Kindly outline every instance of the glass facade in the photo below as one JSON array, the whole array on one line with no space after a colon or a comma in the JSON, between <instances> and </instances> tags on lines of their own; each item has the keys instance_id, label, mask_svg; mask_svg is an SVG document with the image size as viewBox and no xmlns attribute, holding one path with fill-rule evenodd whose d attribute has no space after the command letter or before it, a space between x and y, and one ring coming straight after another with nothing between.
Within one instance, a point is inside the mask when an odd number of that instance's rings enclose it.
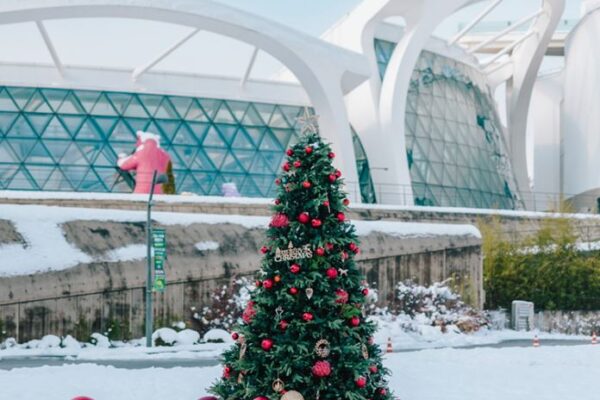
<instances>
[{"instance_id":1,"label":"glass facade","mask_svg":"<svg viewBox=\"0 0 600 400\"><path fill-rule=\"evenodd\" d=\"M296 140L299 134L296 118L303 112L302 107L201 98L114 92L19 87L0 87L0 189L105 192L130 192L131 188L123 180L115 167L119 153L129 154L134 148L136 139L135 131L142 130L160 134L162 147L171 155L178 193L189 192L205 195L220 195L222 183L234 181L243 196L270 197L274 194L274 180L284 156L284 150ZM359 140L355 134L355 146L359 151L357 162L361 178L360 187L372 192L363 193L363 198L374 200L367 160Z\"/></svg>"},{"instance_id":2,"label":"glass facade","mask_svg":"<svg viewBox=\"0 0 600 400\"><path fill-rule=\"evenodd\" d=\"M406 121L406 146L415 204L422 205L512 209L517 208L516 186L503 139L502 127L495 110L494 101L482 75L473 67L431 52L423 51L413 73L407 98ZM380 75L382 79L396 43L376 39L375 46Z\"/></svg>"}]
</instances>

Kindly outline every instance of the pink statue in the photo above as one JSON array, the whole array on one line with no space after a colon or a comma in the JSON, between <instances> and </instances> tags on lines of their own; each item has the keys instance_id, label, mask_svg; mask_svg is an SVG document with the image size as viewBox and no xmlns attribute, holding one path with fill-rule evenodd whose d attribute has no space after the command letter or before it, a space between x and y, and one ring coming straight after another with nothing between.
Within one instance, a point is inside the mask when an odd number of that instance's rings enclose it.
<instances>
[{"instance_id":1,"label":"pink statue","mask_svg":"<svg viewBox=\"0 0 600 400\"><path fill-rule=\"evenodd\" d=\"M134 193L141 193L146 194L150 193L153 174L156 170L158 175L167 173L167 167L171 160L169 155L165 151L160 148L160 136L148 132L138 131L137 134L136 150L131 156L120 155L117 164L122 170L129 171L135 170L136 172ZM154 194L163 194L162 185L156 184Z\"/></svg>"}]
</instances>

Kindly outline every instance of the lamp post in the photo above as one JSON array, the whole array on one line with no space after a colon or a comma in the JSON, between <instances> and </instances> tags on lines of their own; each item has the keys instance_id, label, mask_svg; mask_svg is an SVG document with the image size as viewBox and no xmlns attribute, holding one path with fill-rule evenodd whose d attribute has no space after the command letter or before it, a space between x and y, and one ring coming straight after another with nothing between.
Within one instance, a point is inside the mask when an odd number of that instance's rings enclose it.
<instances>
[{"instance_id":1,"label":"lamp post","mask_svg":"<svg viewBox=\"0 0 600 400\"><path fill-rule=\"evenodd\" d=\"M146 241L147 246L146 263L147 269L146 292L146 300L145 304L146 308L145 325L146 347L152 347L153 320L153 300L152 296L153 292L152 275L152 232L151 211L153 203L153 195L156 184L163 184L168 182L167 176L163 174L157 176L157 171L155 170L152 177L152 182L147 205Z\"/></svg>"}]
</instances>

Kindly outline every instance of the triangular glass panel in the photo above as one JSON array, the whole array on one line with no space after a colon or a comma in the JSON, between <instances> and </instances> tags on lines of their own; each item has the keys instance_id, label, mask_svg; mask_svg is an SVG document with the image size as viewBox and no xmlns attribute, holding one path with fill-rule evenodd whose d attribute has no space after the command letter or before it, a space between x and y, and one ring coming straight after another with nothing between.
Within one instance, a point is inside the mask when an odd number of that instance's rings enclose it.
<instances>
[{"instance_id":1,"label":"triangular glass panel","mask_svg":"<svg viewBox=\"0 0 600 400\"><path fill-rule=\"evenodd\" d=\"M33 139L12 138L9 143L14 153L20 161L24 162L31 151L36 144L37 140Z\"/></svg>"},{"instance_id":2,"label":"triangular glass panel","mask_svg":"<svg viewBox=\"0 0 600 400\"><path fill-rule=\"evenodd\" d=\"M30 98L23 110L23 111L30 112L51 113L52 110L39 90L36 90Z\"/></svg>"},{"instance_id":3,"label":"triangular glass panel","mask_svg":"<svg viewBox=\"0 0 600 400\"><path fill-rule=\"evenodd\" d=\"M170 156L173 170L174 169L186 169L188 168L184 161L181 159L172 146L167 146L162 149Z\"/></svg>"},{"instance_id":4,"label":"triangular glass panel","mask_svg":"<svg viewBox=\"0 0 600 400\"><path fill-rule=\"evenodd\" d=\"M271 129L272 132L279 142L280 145L282 149L287 148L291 140L291 138L295 131L291 129Z\"/></svg>"},{"instance_id":5,"label":"triangular glass panel","mask_svg":"<svg viewBox=\"0 0 600 400\"><path fill-rule=\"evenodd\" d=\"M0 91L0 110L3 110L4 112L9 111L18 111L18 109L16 105L5 88L1 88Z\"/></svg>"},{"instance_id":6,"label":"triangular glass panel","mask_svg":"<svg viewBox=\"0 0 600 400\"><path fill-rule=\"evenodd\" d=\"M229 100L231 101L227 101L227 104L236 121L236 122L241 123L245 114L247 109L248 109L249 103L245 102L241 102L235 101Z\"/></svg>"},{"instance_id":7,"label":"triangular glass panel","mask_svg":"<svg viewBox=\"0 0 600 400\"><path fill-rule=\"evenodd\" d=\"M267 129L268 128L256 128L244 126L245 130L248 135L252 140L254 144L255 147L258 147L261 142L264 135Z\"/></svg>"},{"instance_id":8,"label":"triangular glass panel","mask_svg":"<svg viewBox=\"0 0 600 400\"><path fill-rule=\"evenodd\" d=\"M116 93L112 92L106 94L113 106L119 115L124 115L126 109L133 97L133 95L124 93Z\"/></svg>"},{"instance_id":9,"label":"triangular glass panel","mask_svg":"<svg viewBox=\"0 0 600 400\"><path fill-rule=\"evenodd\" d=\"M235 137L235 138L232 143L232 148L237 149L253 149L256 147L255 146L252 142L252 141L245 132L243 128L239 128Z\"/></svg>"},{"instance_id":10,"label":"triangular glass panel","mask_svg":"<svg viewBox=\"0 0 600 400\"><path fill-rule=\"evenodd\" d=\"M68 94L58 109L58 113L65 114L85 114L86 110L84 108L79 102L79 101L72 91L68 93Z\"/></svg>"},{"instance_id":11,"label":"triangular glass panel","mask_svg":"<svg viewBox=\"0 0 600 400\"><path fill-rule=\"evenodd\" d=\"M105 140L102 134L95 124L92 123L91 119L88 118L83 121L83 123L78 129L76 136L78 140L84 139L100 141ZM69 121L64 119L71 117L59 117L64 124L70 122L74 124L77 122L73 120ZM72 128L68 128L69 130Z\"/></svg>"},{"instance_id":12,"label":"triangular glass panel","mask_svg":"<svg viewBox=\"0 0 600 400\"><path fill-rule=\"evenodd\" d=\"M198 193L199 189L198 185L191 173L183 173L178 176L177 183L177 188L179 192Z\"/></svg>"},{"instance_id":13,"label":"triangular glass panel","mask_svg":"<svg viewBox=\"0 0 600 400\"><path fill-rule=\"evenodd\" d=\"M171 147L171 151L176 152L178 156L183 162L185 167L190 168L192 167L192 164L198 151L198 147L176 145Z\"/></svg>"},{"instance_id":14,"label":"triangular glass panel","mask_svg":"<svg viewBox=\"0 0 600 400\"><path fill-rule=\"evenodd\" d=\"M269 165L269 167L273 172L277 172L279 167L282 163L284 157L284 153L282 152L273 152L267 151L265 152L261 152L262 156Z\"/></svg>"},{"instance_id":15,"label":"triangular glass panel","mask_svg":"<svg viewBox=\"0 0 600 400\"><path fill-rule=\"evenodd\" d=\"M178 118L183 119L185 118L192 103L194 99L187 97L172 96L168 98L178 114Z\"/></svg>"},{"instance_id":16,"label":"triangular glass panel","mask_svg":"<svg viewBox=\"0 0 600 400\"><path fill-rule=\"evenodd\" d=\"M275 137L270 130L266 130L262 141L259 147L260 150L279 151L283 150L283 148L279 142Z\"/></svg>"},{"instance_id":17,"label":"triangular glass panel","mask_svg":"<svg viewBox=\"0 0 600 400\"><path fill-rule=\"evenodd\" d=\"M131 96L131 101L126 105L126 109L122 114L127 117L146 118L149 116L146 110L137 96Z\"/></svg>"},{"instance_id":18,"label":"triangular glass panel","mask_svg":"<svg viewBox=\"0 0 600 400\"><path fill-rule=\"evenodd\" d=\"M297 123L297 118L302 115L303 111L302 107L288 106L284 106L279 106L279 111L283 114L287 121L290 127L295 127ZM312 109L308 109L311 114L314 114L314 110L313 112Z\"/></svg>"},{"instance_id":19,"label":"triangular glass panel","mask_svg":"<svg viewBox=\"0 0 600 400\"><path fill-rule=\"evenodd\" d=\"M203 140L202 145L205 146L211 146L226 147L227 145L223 138L220 135L218 131L215 127L215 126L211 124Z\"/></svg>"},{"instance_id":20,"label":"triangular glass panel","mask_svg":"<svg viewBox=\"0 0 600 400\"><path fill-rule=\"evenodd\" d=\"M64 166L64 165L60 167L64 175L70 183L73 188L77 190L85 177L90 167L84 166L69 166L71 165Z\"/></svg>"},{"instance_id":21,"label":"triangular glass panel","mask_svg":"<svg viewBox=\"0 0 600 400\"><path fill-rule=\"evenodd\" d=\"M190 121L202 122L206 122L210 120L202 109L197 100L194 99L191 104L185 116L185 120Z\"/></svg>"},{"instance_id":22,"label":"triangular glass panel","mask_svg":"<svg viewBox=\"0 0 600 400\"><path fill-rule=\"evenodd\" d=\"M218 110L213 119L213 122L221 124L234 124L237 122L236 121L229 109L226 102L222 102Z\"/></svg>"},{"instance_id":23,"label":"triangular glass panel","mask_svg":"<svg viewBox=\"0 0 600 400\"><path fill-rule=\"evenodd\" d=\"M19 157L16 154L12 148L8 143L8 141L4 140L0 140L0 159L4 163L19 163L20 161Z\"/></svg>"},{"instance_id":24,"label":"triangular glass panel","mask_svg":"<svg viewBox=\"0 0 600 400\"><path fill-rule=\"evenodd\" d=\"M110 116L117 116L118 114L111 102L105 93L101 93L91 111L91 114L97 115ZM81 101L81 97L79 96L79 97Z\"/></svg>"},{"instance_id":25,"label":"triangular glass panel","mask_svg":"<svg viewBox=\"0 0 600 400\"><path fill-rule=\"evenodd\" d=\"M206 154L203 149L199 149L190 167L190 168L195 170L210 171L214 171L215 167L214 166Z\"/></svg>"},{"instance_id":26,"label":"triangular glass panel","mask_svg":"<svg viewBox=\"0 0 600 400\"><path fill-rule=\"evenodd\" d=\"M258 112L255 107L251 104L250 104L242 121L243 125L246 126L263 126L267 124L268 120L266 121L263 120Z\"/></svg>"},{"instance_id":27,"label":"triangular glass panel","mask_svg":"<svg viewBox=\"0 0 600 400\"><path fill-rule=\"evenodd\" d=\"M107 188L109 192L126 193L130 193L131 191L127 184L119 175L116 171L114 167L110 168L94 167L94 170L103 183Z\"/></svg>"},{"instance_id":28,"label":"triangular glass panel","mask_svg":"<svg viewBox=\"0 0 600 400\"><path fill-rule=\"evenodd\" d=\"M237 130L237 125L232 125L216 124L217 128L221 134L225 141L226 145L230 146L233 140L233 138Z\"/></svg>"},{"instance_id":29,"label":"triangular glass panel","mask_svg":"<svg viewBox=\"0 0 600 400\"><path fill-rule=\"evenodd\" d=\"M108 138L111 134L114 128L119 121L119 118L105 117L92 117L93 122L100 130L100 131L105 138Z\"/></svg>"},{"instance_id":30,"label":"triangular glass panel","mask_svg":"<svg viewBox=\"0 0 600 400\"><path fill-rule=\"evenodd\" d=\"M117 163L117 156L112 150L110 146L105 146L103 149L92 162L94 166L110 166L114 167Z\"/></svg>"},{"instance_id":31,"label":"triangular glass panel","mask_svg":"<svg viewBox=\"0 0 600 400\"><path fill-rule=\"evenodd\" d=\"M7 188L9 183L11 179L18 170L19 169L18 164L14 165L8 164L0 164L0 187L5 188Z\"/></svg>"},{"instance_id":32,"label":"triangular glass panel","mask_svg":"<svg viewBox=\"0 0 600 400\"><path fill-rule=\"evenodd\" d=\"M52 111L57 112L68 93L68 91L63 89L41 89L41 93L50 107ZM29 111L34 111L33 109ZM48 112L47 110L43 112Z\"/></svg>"},{"instance_id":33,"label":"triangular glass panel","mask_svg":"<svg viewBox=\"0 0 600 400\"><path fill-rule=\"evenodd\" d=\"M180 120L162 120L156 119L155 122L159 128L161 133L168 141L172 141L181 124Z\"/></svg>"},{"instance_id":34,"label":"triangular glass panel","mask_svg":"<svg viewBox=\"0 0 600 400\"><path fill-rule=\"evenodd\" d=\"M245 172L244 170L238 162L237 160L231 152L229 152L225 158L222 165L220 169L221 171L230 172L236 172L241 173Z\"/></svg>"},{"instance_id":35,"label":"triangular glass panel","mask_svg":"<svg viewBox=\"0 0 600 400\"><path fill-rule=\"evenodd\" d=\"M7 89L13 100L17 105L20 110L23 110L31 97L35 93L35 89L31 88L19 87L11 87Z\"/></svg>"},{"instance_id":36,"label":"triangular glass panel","mask_svg":"<svg viewBox=\"0 0 600 400\"><path fill-rule=\"evenodd\" d=\"M50 176L55 169L55 166L44 166L30 165L25 168L28 170L29 174L35 181L39 189L43 189Z\"/></svg>"},{"instance_id":37,"label":"triangular glass panel","mask_svg":"<svg viewBox=\"0 0 600 400\"><path fill-rule=\"evenodd\" d=\"M77 141L76 143L81 151L84 155L89 164L93 164L96 159L100 153L104 146L104 144L100 142L82 141Z\"/></svg>"},{"instance_id":38,"label":"triangular glass panel","mask_svg":"<svg viewBox=\"0 0 600 400\"><path fill-rule=\"evenodd\" d=\"M18 113L8 112L0 112L0 134L6 134L10 129L13 124L19 115Z\"/></svg>"},{"instance_id":39,"label":"triangular glass panel","mask_svg":"<svg viewBox=\"0 0 600 400\"><path fill-rule=\"evenodd\" d=\"M271 117L275 108L275 105L269 104L259 103L255 103L254 106L261 118L265 123L266 125L270 125Z\"/></svg>"},{"instance_id":40,"label":"triangular glass panel","mask_svg":"<svg viewBox=\"0 0 600 400\"><path fill-rule=\"evenodd\" d=\"M176 111L173 105L172 105L167 97L163 97L161 102L157 110L154 115L155 118L170 119L179 119L179 116Z\"/></svg>"},{"instance_id":41,"label":"triangular glass panel","mask_svg":"<svg viewBox=\"0 0 600 400\"><path fill-rule=\"evenodd\" d=\"M97 176L93 169L90 168L85 176L81 182L79 188L80 191L91 192L104 192L108 191L103 182L102 179Z\"/></svg>"},{"instance_id":42,"label":"triangular glass panel","mask_svg":"<svg viewBox=\"0 0 600 400\"><path fill-rule=\"evenodd\" d=\"M150 119L140 118L125 118L123 119L132 132L135 134L139 131L146 131L146 129L149 124ZM159 130L156 129L153 133L160 134Z\"/></svg>"},{"instance_id":43,"label":"triangular glass panel","mask_svg":"<svg viewBox=\"0 0 600 400\"><path fill-rule=\"evenodd\" d=\"M44 186L43 190L66 191L71 191L74 189L69 182L65 177L59 168L56 168L51 174L47 180Z\"/></svg>"},{"instance_id":44,"label":"triangular glass panel","mask_svg":"<svg viewBox=\"0 0 600 400\"><path fill-rule=\"evenodd\" d=\"M198 142L202 142L206 133L208 129L211 125L207 123L195 122L185 122L184 124L189 128L194 135L196 141Z\"/></svg>"},{"instance_id":45,"label":"triangular glass panel","mask_svg":"<svg viewBox=\"0 0 600 400\"><path fill-rule=\"evenodd\" d=\"M58 118L68 133L74 138L77 134L81 135L80 129L87 118L84 116L77 116L59 115ZM46 137L48 132L46 132Z\"/></svg>"},{"instance_id":46,"label":"triangular glass panel","mask_svg":"<svg viewBox=\"0 0 600 400\"><path fill-rule=\"evenodd\" d=\"M37 118L41 116L31 115L33 116L26 116L30 123L34 128L43 138L47 138L66 139L70 140L71 136L67 130L60 121L57 117L51 115L51 120L45 125L46 121L42 118Z\"/></svg>"},{"instance_id":47,"label":"triangular glass panel","mask_svg":"<svg viewBox=\"0 0 600 400\"><path fill-rule=\"evenodd\" d=\"M15 175L13 175L12 179L8 185L9 188L13 190L39 190L35 182L30 178L28 174L24 168L20 168Z\"/></svg>"},{"instance_id":48,"label":"triangular glass panel","mask_svg":"<svg viewBox=\"0 0 600 400\"><path fill-rule=\"evenodd\" d=\"M175 144L193 146L198 146L199 142L196 139L196 135L194 134L186 123L182 123L179 128L175 134L171 139L171 143Z\"/></svg>"},{"instance_id":49,"label":"triangular glass panel","mask_svg":"<svg viewBox=\"0 0 600 400\"><path fill-rule=\"evenodd\" d=\"M149 116L153 116L156 112L156 111L162 100L162 96L157 95L145 94L139 94L138 97L144 107L147 111Z\"/></svg>"},{"instance_id":50,"label":"triangular glass panel","mask_svg":"<svg viewBox=\"0 0 600 400\"><path fill-rule=\"evenodd\" d=\"M77 90L79 91L73 92L73 93L78 100L81 105L84 109L86 113L91 113L95 105L99 98L102 93L101 92L93 91ZM113 114L109 114L111 115L115 114L113 109Z\"/></svg>"},{"instance_id":51,"label":"triangular glass panel","mask_svg":"<svg viewBox=\"0 0 600 400\"><path fill-rule=\"evenodd\" d=\"M263 194L253 181L252 177L249 176L245 181L243 186L240 188L240 192L243 196L250 197L260 197L264 196Z\"/></svg>"},{"instance_id":52,"label":"triangular glass panel","mask_svg":"<svg viewBox=\"0 0 600 400\"><path fill-rule=\"evenodd\" d=\"M206 148L204 150L217 170L220 170L222 164L227 154L227 150L224 149Z\"/></svg>"},{"instance_id":53,"label":"triangular glass panel","mask_svg":"<svg viewBox=\"0 0 600 400\"><path fill-rule=\"evenodd\" d=\"M221 100L209 99L198 99L198 101L208 118L212 121L214 121L215 116L222 102Z\"/></svg>"},{"instance_id":54,"label":"triangular glass panel","mask_svg":"<svg viewBox=\"0 0 600 400\"><path fill-rule=\"evenodd\" d=\"M251 169L253 173L264 174L271 173L273 172L273 168L269 163L269 162L264 159L261 153L259 153L255 156L254 161L254 163Z\"/></svg>"},{"instance_id":55,"label":"triangular glass panel","mask_svg":"<svg viewBox=\"0 0 600 400\"><path fill-rule=\"evenodd\" d=\"M71 144L60 161L61 164L78 165L88 165L88 162L85 156L74 141Z\"/></svg>"},{"instance_id":56,"label":"triangular glass panel","mask_svg":"<svg viewBox=\"0 0 600 400\"><path fill-rule=\"evenodd\" d=\"M252 150L237 150L233 153L238 160L246 172L249 172L251 169L252 163L257 153L256 151Z\"/></svg>"},{"instance_id":57,"label":"triangular glass panel","mask_svg":"<svg viewBox=\"0 0 600 400\"><path fill-rule=\"evenodd\" d=\"M26 160L27 163L48 164L53 164L54 162L51 156L47 150L40 141L37 141L29 153Z\"/></svg>"},{"instance_id":58,"label":"triangular glass panel","mask_svg":"<svg viewBox=\"0 0 600 400\"><path fill-rule=\"evenodd\" d=\"M71 142L67 141L57 140L45 140L43 142L45 146L53 158L55 163L59 163L62 158L69 147Z\"/></svg>"},{"instance_id":59,"label":"triangular glass panel","mask_svg":"<svg viewBox=\"0 0 600 400\"><path fill-rule=\"evenodd\" d=\"M290 128L290 126L287 122L287 121L285 117L280 110L278 106L276 106L269 122L269 126L276 128Z\"/></svg>"},{"instance_id":60,"label":"triangular glass panel","mask_svg":"<svg viewBox=\"0 0 600 400\"><path fill-rule=\"evenodd\" d=\"M201 193L199 193L205 195L209 194L212 187L215 181L217 174L215 173L193 173L196 182L200 185Z\"/></svg>"},{"instance_id":61,"label":"triangular glass panel","mask_svg":"<svg viewBox=\"0 0 600 400\"><path fill-rule=\"evenodd\" d=\"M217 195L222 196L223 194L223 184L226 183L225 179L219 174L217 174L214 181L209 193L207 194L212 195Z\"/></svg>"},{"instance_id":62,"label":"triangular glass panel","mask_svg":"<svg viewBox=\"0 0 600 400\"><path fill-rule=\"evenodd\" d=\"M53 114L24 114L30 125L37 134L41 136L49 125L50 122L53 118ZM56 122L60 128L64 130L60 122L56 120Z\"/></svg>"},{"instance_id":63,"label":"triangular glass panel","mask_svg":"<svg viewBox=\"0 0 600 400\"><path fill-rule=\"evenodd\" d=\"M262 195L263 197L267 197L270 193L274 185L275 175L262 174L260 175L254 174L249 177L254 183Z\"/></svg>"},{"instance_id":64,"label":"triangular glass panel","mask_svg":"<svg viewBox=\"0 0 600 400\"><path fill-rule=\"evenodd\" d=\"M117 123L112 132L109 138L110 141L135 142L136 140L135 130L130 127L123 119L119 119L118 123Z\"/></svg>"}]
</instances>

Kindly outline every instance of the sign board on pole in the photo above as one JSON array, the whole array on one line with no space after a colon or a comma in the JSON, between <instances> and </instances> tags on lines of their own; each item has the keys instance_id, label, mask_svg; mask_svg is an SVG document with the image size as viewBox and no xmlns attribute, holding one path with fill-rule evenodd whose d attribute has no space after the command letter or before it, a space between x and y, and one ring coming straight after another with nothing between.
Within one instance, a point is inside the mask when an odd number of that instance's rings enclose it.
<instances>
[{"instance_id":1,"label":"sign board on pole","mask_svg":"<svg viewBox=\"0 0 600 400\"><path fill-rule=\"evenodd\" d=\"M164 291L166 287L166 276L164 270L164 265L166 258L166 233L165 229L159 228L154 228L152 231L152 249L154 265L154 290L160 292Z\"/></svg>"}]
</instances>

